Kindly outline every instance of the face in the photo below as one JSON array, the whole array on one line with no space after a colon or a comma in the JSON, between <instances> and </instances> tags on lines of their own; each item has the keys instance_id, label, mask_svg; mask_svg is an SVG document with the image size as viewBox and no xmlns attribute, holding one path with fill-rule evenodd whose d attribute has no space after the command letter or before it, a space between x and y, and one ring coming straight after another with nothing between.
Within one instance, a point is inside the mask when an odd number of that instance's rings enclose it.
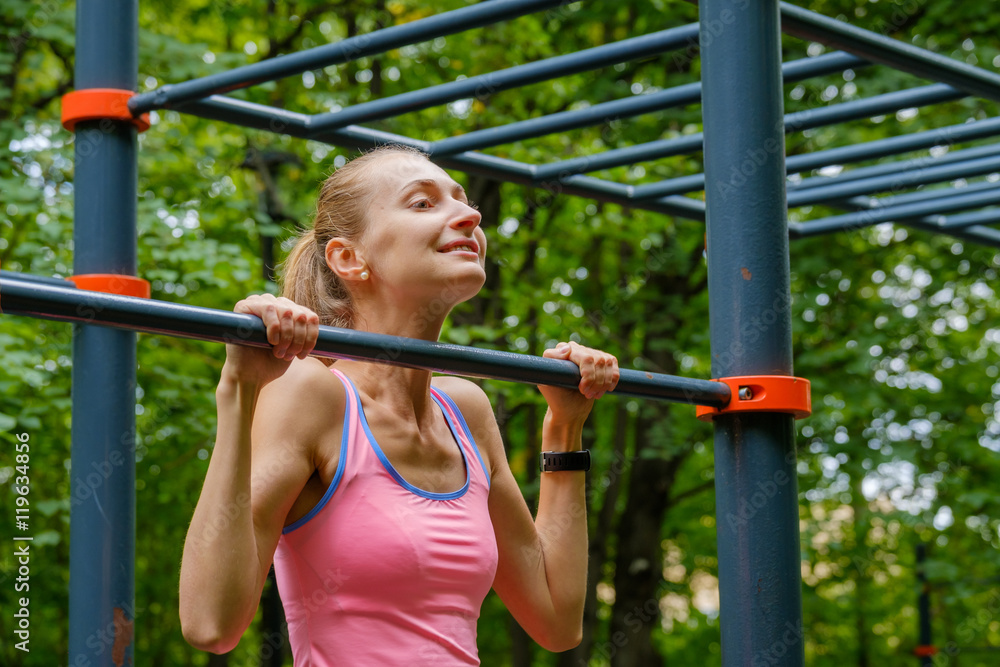
<instances>
[{"instance_id":1,"label":"face","mask_svg":"<svg viewBox=\"0 0 1000 667\"><path fill-rule=\"evenodd\" d=\"M361 242L361 251L371 269L372 287L384 287L407 299L440 300L450 306L468 299L478 293L485 281L486 236L480 227L481 215L470 203L463 188L438 166L418 156L390 155L371 166L379 178L378 188L369 212L369 223Z\"/></svg>"}]
</instances>

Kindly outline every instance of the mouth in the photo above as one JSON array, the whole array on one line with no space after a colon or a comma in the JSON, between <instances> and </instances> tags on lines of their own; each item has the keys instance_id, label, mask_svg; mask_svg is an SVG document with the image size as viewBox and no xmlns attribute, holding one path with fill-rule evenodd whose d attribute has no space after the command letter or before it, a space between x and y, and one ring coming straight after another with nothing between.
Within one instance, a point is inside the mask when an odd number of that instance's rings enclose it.
<instances>
[{"instance_id":1,"label":"mouth","mask_svg":"<svg viewBox=\"0 0 1000 667\"><path fill-rule=\"evenodd\" d=\"M472 240L462 240L450 243L441 248L438 252L445 253L451 253L470 254L478 257L478 244Z\"/></svg>"}]
</instances>

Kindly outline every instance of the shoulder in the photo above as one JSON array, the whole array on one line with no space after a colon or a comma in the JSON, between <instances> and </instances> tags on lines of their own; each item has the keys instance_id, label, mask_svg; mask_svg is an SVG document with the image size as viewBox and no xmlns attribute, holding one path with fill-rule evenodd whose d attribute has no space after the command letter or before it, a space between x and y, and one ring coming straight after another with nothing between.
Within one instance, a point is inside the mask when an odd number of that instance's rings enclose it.
<instances>
[{"instance_id":1,"label":"shoulder","mask_svg":"<svg viewBox=\"0 0 1000 667\"><path fill-rule=\"evenodd\" d=\"M282 376L268 384L261 390L255 414L255 427L259 416L272 427L267 430L301 437L317 434L331 427L331 417L340 418L346 403L346 393L342 383L326 365L316 358L294 359Z\"/></svg>"},{"instance_id":2,"label":"shoulder","mask_svg":"<svg viewBox=\"0 0 1000 667\"><path fill-rule=\"evenodd\" d=\"M493 410L489 398L481 387L468 379L454 376L437 376L432 378L432 386L444 392L452 399L467 418L471 416L478 417L493 416Z\"/></svg>"},{"instance_id":3,"label":"shoulder","mask_svg":"<svg viewBox=\"0 0 1000 667\"><path fill-rule=\"evenodd\" d=\"M493 463L505 458L501 436L489 397L479 385L467 379L453 376L439 376L432 378L432 386L446 393L455 403L465 420L475 441L491 470L495 470Z\"/></svg>"}]
</instances>

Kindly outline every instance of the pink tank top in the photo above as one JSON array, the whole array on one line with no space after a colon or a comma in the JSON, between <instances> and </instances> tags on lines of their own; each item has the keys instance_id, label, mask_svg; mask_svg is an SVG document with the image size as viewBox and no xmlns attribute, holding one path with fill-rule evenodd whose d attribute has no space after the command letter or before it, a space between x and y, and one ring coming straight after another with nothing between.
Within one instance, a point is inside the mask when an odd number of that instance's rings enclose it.
<instances>
[{"instance_id":1,"label":"pink tank top","mask_svg":"<svg viewBox=\"0 0 1000 667\"><path fill-rule=\"evenodd\" d=\"M396 665L478 665L477 624L482 602L492 586L498 560L495 536L488 510L489 475L462 414L448 395L432 387L431 395L442 411L465 462L466 482L459 490L447 493L430 493L408 483L393 467L371 434L356 388L346 374L331 368L344 384L347 395L339 462L334 478L320 502L309 513L283 530L274 558L276 578L285 611L295 667L382 667Z\"/></svg>"}]
</instances>

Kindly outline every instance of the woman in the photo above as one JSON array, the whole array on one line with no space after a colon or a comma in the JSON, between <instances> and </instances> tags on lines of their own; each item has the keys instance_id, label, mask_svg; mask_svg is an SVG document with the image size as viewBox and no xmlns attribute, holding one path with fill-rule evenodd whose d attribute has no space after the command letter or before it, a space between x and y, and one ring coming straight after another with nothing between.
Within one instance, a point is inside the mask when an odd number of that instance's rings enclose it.
<instances>
[{"instance_id":1,"label":"woman","mask_svg":"<svg viewBox=\"0 0 1000 667\"><path fill-rule=\"evenodd\" d=\"M451 308L477 294L483 285L486 238L480 226L481 216L457 182L419 152L399 146L379 148L339 168L322 187L314 228L301 237L286 262L282 298L259 294L238 302L234 310L262 317L273 350L229 345L217 392L218 433L207 476L185 543L180 582L180 613L184 637L196 648L216 652L232 650L253 618L273 559L296 666L477 665L476 624L483 598L493 586L515 618L540 645L554 652L579 644L586 586L587 536L584 472L564 470L542 474L537 515L534 521L510 471L491 404L477 384L457 377L435 377L428 371L342 360L334 364L310 356L319 323L435 341ZM579 391L539 386L549 406L543 424L543 451L580 451L582 429L594 400L615 387L619 374L615 357L574 343L562 343L543 356L573 360L582 370Z\"/></svg>"}]
</instances>

